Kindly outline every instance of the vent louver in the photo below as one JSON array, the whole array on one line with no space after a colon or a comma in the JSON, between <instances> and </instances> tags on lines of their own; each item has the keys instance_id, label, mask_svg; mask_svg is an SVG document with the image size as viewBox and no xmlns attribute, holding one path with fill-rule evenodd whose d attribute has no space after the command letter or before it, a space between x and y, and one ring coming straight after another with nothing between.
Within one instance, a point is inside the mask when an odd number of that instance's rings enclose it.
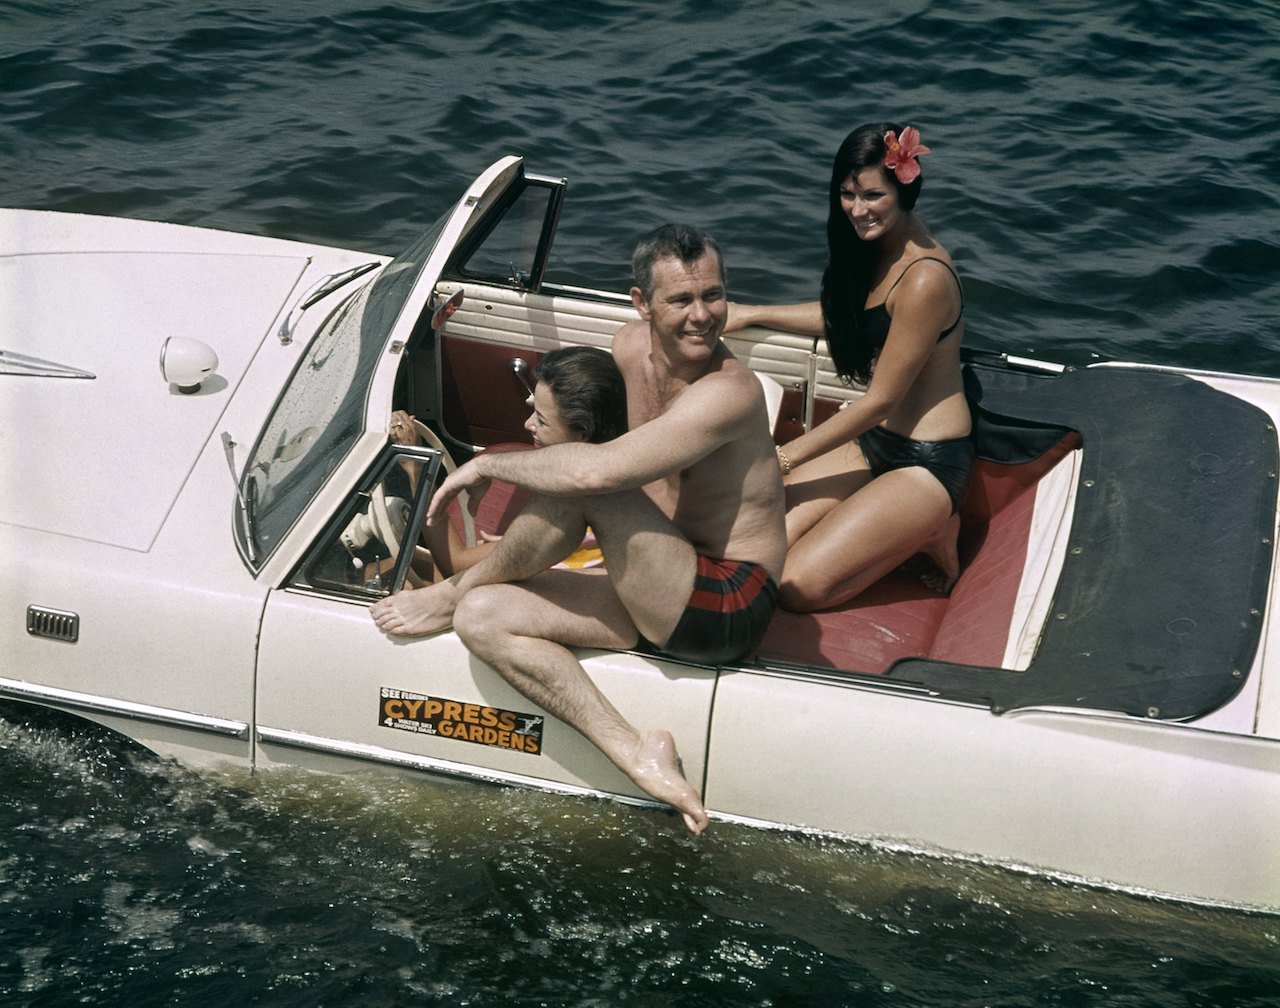
<instances>
[{"instance_id":1,"label":"vent louver","mask_svg":"<svg viewBox=\"0 0 1280 1008\"><path fill-rule=\"evenodd\" d=\"M27 608L27 632L34 636L74 643L78 640L80 617L75 613L33 605Z\"/></svg>"}]
</instances>

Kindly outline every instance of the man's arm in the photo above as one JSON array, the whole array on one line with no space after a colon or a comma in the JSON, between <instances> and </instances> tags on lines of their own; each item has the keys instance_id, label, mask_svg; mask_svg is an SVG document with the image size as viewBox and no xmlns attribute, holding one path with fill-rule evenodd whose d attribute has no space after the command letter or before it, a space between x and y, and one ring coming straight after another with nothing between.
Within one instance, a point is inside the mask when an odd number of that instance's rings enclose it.
<instances>
[{"instance_id":1,"label":"man's arm","mask_svg":"<svg viewBox=\"0 0 1280 1008\"><path fill-rule=\"evenodd\" d=\"M684 470L734 438L755 413L764 421L763 393L758 382L744 366L706 375L685 389L666 412L606 444L575 443L551 446L530 452L482 453L450 475L433 497L427 518L428 522L438 521L451 501L464 490L471 490L470 499L473 510L492 479L499 479L547 496L579 496L611 493L637 488Z\"/></svg>"}]
</instances>

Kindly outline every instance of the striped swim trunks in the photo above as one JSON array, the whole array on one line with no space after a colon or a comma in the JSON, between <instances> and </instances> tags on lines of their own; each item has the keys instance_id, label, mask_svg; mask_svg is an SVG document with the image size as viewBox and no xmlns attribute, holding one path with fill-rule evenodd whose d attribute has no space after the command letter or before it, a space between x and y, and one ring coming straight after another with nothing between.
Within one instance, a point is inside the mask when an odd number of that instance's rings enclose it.
<instances>
[{"instance_id":1,"label":"striped swim trunks","mask_svg":"<svg viewBox=\"0 0 1280 1008\"><path fill-rule=\"evenodd\" d=\"M778 586L761 566L751 563L698 556L694 587L684 612L665 646L657 650L685 660L714 665L737 661L754 653L763 638L774 610Z\"/></svg>"}]
</instances>

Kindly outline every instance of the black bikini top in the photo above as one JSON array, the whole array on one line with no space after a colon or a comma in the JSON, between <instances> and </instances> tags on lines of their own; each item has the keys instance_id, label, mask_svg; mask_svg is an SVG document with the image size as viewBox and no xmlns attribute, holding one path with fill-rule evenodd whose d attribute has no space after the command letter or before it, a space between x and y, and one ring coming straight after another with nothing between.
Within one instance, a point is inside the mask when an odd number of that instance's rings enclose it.
<instances>
[{"instance_id":1,"label":"black bikini top","mask_svg":"<svg viewBox=\"0 0 1280 1008\"><path fill-rule=\"evenodd\" d=\"M884 301L878 305L864 309L862 317L863 330L873 346L877 351L882 350L886 342L891 322L891 318L885 306L889 296L908 271L919 262L930 261L938 262L945 266L956 281L961 297L961 310L955 321L939 335L937 343L941 342L957 328L963 316L963 291L958 277L952 267L943 260L933 257L921 257L908 265L890 289Z\"/></svg>"}]
</instances>

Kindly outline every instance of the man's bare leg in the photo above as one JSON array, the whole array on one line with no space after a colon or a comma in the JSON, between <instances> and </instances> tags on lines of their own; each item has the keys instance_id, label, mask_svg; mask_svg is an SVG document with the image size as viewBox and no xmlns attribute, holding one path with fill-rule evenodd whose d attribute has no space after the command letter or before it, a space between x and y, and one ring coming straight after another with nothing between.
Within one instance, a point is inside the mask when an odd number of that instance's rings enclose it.
<instances>
[{"instance_id":1,"label":"man's bare leg","mask_svg":"<svg viewBox=\"0 0 1280 1008\"><path fill-rule=\"evenodd\" d=\"M693 833L701 833L709 822L700 799L681 773L673 737L665 729L641 732L630 725L596 687L568 647L632 648L641 633L663 644L678 619L693 582L696 559L692 549L654 504L639 491L588 498L534 499L486 559L448 581L379 601L374 616L380 627L391 633L433 632L451 621L471 652L494 667L513 687L583 734L646 794L676 807ZM609 573L547 572L547 568L567 556L581 542L588 523L597 531Z\"/></svg>"},{"instance_id":2,"label":"man's bare leg","mask_svg":"<svg viewBox=\"0 0 1280 1008\"><path fill-rule=\"evenodd\" d=\"M589 524L596 532L614 588L639 631L654 644L662 645L680 617L692 588L697 556L658 508L640 491L580 498L534 498L488 555L477 564L444 581L418 589L407 589L376 602L370 612L382 631L403 636L430 634L449 628L459 599L478 586L522 581L544 571L571 554L581 543Z\"/></svg>"},{"instance_id":3,"label":"man's bare leg","mask_svg":"<svg viewBox=\"0 0 1280 1008\"><path fill-rule=\"evenodd\" d=\"M581 733L646 794L679 810L689 831L699 835L710 822L696 791L682 775L673 737L665 730L639 731L627 721L597 687L566 645L544 638L552 636L573 646L627 648L635 645L638 635L626 609L613 591L606 576L573 572L548 572L523 585L486 585L466 594L455 615L456 629L470 651L497 670L516 690Z\"/></svg>"},{"instance_id":4,"label":"man's bare leg","mask_svg":"<svg viewBox=\"0 0 1280 1008\"><path fill-rule=\"evenodd\" d=\"M586 526L581 519L557 515L568 527L551 522L533 503L516 518L507 533L484 558L470 568L440 582L415 589L405 589L375 602L370 611L375 622L383 632L400 636L418 636L444 631L452 625L454 611L460 598L473 586L521 580L544 570L568 556L582 541Z\"/></svg>"},{"instance_id":5,"label":"man's bare leg","mask_svg":"<svg viewBox=\"0 0 1280 1008\"><path fill-rule=\"evenodd\" d=\"M678 809L691 832L701 833L708 824L705 808L680 769L673 737L666 730L637 731L596 687L568 647L632 648L641 633L655 643L664 644L682 613L693 584L696 565L694 550L645 494L635 491L582 498L534 499L525 513L562 533L561 541L539 554L536 542L524 543L526 532L535 537L546 532L530 522L515 535L515 524L501 544L513 575L521 562L527 569L559 559L578 544L588 524L595 530L604 554L607 571L585 574L550 570L521 585L491 583L469 592L457 614L458 632L471 651L495 667L515 688L579 731L645 793Z\"/></svg>"},{"instance_id":6,"label":"man's bare leg","mask_svg":"<svg viewBox=\"0 0 1280 1008\"><path fill-rule=\"evenodd\" d=\"M370 608L371 615L380 630L386 633L399 636L422 636L446 630L452 625L453 612L456 605L456 590L455 578L417 588L406 588L394 594L378 600Z\"/></svg>"}]
</instances>

